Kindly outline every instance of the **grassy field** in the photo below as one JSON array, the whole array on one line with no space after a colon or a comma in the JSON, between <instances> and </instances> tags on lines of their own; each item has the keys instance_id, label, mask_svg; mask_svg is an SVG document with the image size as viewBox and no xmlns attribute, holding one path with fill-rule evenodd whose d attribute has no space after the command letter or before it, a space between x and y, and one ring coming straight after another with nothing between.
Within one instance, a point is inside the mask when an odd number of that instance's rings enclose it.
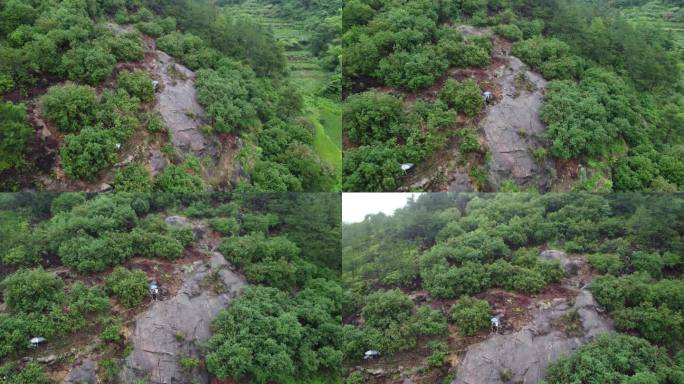
<instances>
[{"instance_id":1,"label":"grassy field","mask_svg":"<svg viewBox=\"0 0 684 384\"><path fill-rule=\"evenodd\" d=\"M248 15L260 21L271 28L275 37L284 45L293 83L297 85L304 96L305 104L304 111L306 116L315 128L314 146L321 157L329 162L334 166L337 176L337 189L341 190L342 155L341 148L342 129L341 124L341 103L320 96L316 93L326 84L331 74L320 67L317 59L307 48L309 37L306 27L297 21L285 20L278 18L274 8L270 6L248 1L241 4L227 6L237 15Z\"/></svg>"}]
</instances>

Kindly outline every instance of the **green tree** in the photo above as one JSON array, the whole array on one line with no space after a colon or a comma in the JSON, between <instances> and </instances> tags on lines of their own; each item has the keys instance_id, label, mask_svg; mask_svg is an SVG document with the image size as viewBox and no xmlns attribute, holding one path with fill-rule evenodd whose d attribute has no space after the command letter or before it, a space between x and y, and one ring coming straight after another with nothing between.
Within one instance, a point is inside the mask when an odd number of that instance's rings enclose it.
<instances>
[{"instance_id":1,"label":"green tree","mask_svg":"<svg viewBox=\"0 0 684 384\"><path fill-rule=\"evenodd\" d=\"M143 102L147 103L152 101L155 96L155 91L150 76L141 71L135 71L133 72L127 71L119 74L117 81L117 88L122 89L129 93L131 96L135 96Z\"/></svg>"},{"instance_id":2,"label":"green tree","mask_svg":"<svg viewBox=\"0 0 684 384\"><path fill-rule=\"evenodd\" d=\"M85 82L92 85L97 85L111 75L116 63L116 57L107 51L97 46L80 46L72 49L66 52L62 58L61 70L70 80Z\"/></svg>"},{"instance_id":3,"label":"green tree","mask_svg":"<svg viewBox=\"0 0 684 384\"><path fill-rule=\"evenodd\" d=\"M471 79L465 80L460 82L452 79L448 79L441 91L439 97L444 103L450 107L469 116L475 116L481 111L484 105L484 101L481 90L477 83Z\"/></svg>"}]
</instances>

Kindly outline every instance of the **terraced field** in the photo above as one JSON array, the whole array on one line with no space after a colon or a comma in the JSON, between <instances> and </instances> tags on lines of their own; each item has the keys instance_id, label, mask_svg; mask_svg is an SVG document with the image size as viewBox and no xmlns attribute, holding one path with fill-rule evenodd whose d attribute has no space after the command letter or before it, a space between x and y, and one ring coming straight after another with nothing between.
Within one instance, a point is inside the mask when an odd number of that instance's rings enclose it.
<instances>
[{"instance_id":1,"label":"terraced field","mask_svg":"<svg viewBox=\"0 0 684 384\"><path fill-rule=\"evenodd\" d=\"M338 183L337 190L341 189L342 154L341 149L342 128L341 123L341 104L330 99L318 95L318 91L326 84L331 74L323 69L308 48L310 35L303 23L295 20L285 20L278 17L275 7L248 1L241 4L225 6L238 15L247 15L257 19L272 30L275 37L283 44L289 64L293 83L297 85L304 95L305 105L304 111L306 116L315 128L315 134L314 145L321 157L331 163L335 168L337 175Z\"/></svg>"},{"instance_id":2,"label":"terraced field","mask_svg":"<svg viewBox=\"0 0 684 384\"><path fill-rule=\"evenodd\" d=\"M660 0L656 0L639 7L624 8L622 12L630 21L641 24L649 24L660 27L667 31L671 32L677 45L684 50L684 9L676 6L671 6L663 4Z\"/></svg>"}]
</instances>

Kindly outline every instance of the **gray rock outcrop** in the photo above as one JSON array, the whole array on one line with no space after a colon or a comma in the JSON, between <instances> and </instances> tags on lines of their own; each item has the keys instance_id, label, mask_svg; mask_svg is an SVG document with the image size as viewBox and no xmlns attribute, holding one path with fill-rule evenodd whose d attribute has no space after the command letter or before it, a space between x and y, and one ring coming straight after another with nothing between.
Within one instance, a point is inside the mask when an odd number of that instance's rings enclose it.
<instances>
[{"instance_id":1,"label":"gray rock outcrop","mask_svg":"<svg viewBox=\"0 0 684 384\"><path fill-rule=\"evenodd\" d=\"M244 278L232 270L231 265L218 253L214 252L208 262L200 261L184 266L182 276L182 284L175 296L167 300L153 302L148 310L138 316L130 341L135 350L126 358L120 376L121 382L130 383L141 377L149 384L208 383L208 378L206 372L201 371L190 374L182 369L178 360L183 357L200 358L199 344L207 340L211 335L211 322L220 310L226 308L233 298L237 296L245 284ZM206 283L207 279L216 279L216 275L225 288L221 293L214 292Z\"/></svg>"},{"instance_id":2,"label":"gray rock outcrop","mask_svg":"<svg viewBox=\"0 0 684 384\"><path fill-rule=\"evenodd\" d=\"M486 117L480 123L484 131L486 145L491 154L491 160L488 165L490 172L490 182L498 189L503 181L510 179L518 186L535 186L538 190L545 191L549 189L552 182L549 169L554 164L548 159L536 159L532 152L536 149L542 147L541 137L545 131L545 127L538 116L543 103L543 96L547 83L539 74L530 71L518 58L510 56L508 65L495 80L502 91L501 95L488 109ZM521 87L520 79L525 79L528 87Z\"/></svg>"},{"instance_id":3,"label":"gray rock outcrop","mask_svg":"<svg viewBox=\"0 0 684 384\"><path fill-rule=\"evenodd\" d=\"M458 372L453 384L500 384L504 376L510 383L537 383L543 378L546 366L561 355L572 352L578 347L592 340L596 335L612 330L612 323L598 312L593 297L589 291L581 290L575 299L574 306L566 299L556 299L540 305L531 322L518 331L510 334L495 334L482 343L475 344L470 347L458 368ZM581 324L581 336L570 336L558 326L558 322L566 321L563 317L577 310L578 323Z\"/></svg>"},{"instance_id":4,"label":"gray rock outcrop","mask_svg":"<svg viewBox=\"0 0 684 384\"><path fill-rule=\"evenodd\" d=\"M545 250L540 253L540 257L545 260L550 261L558 261L566 274L566 275L571 276L577 274L581 267L581 264L578 262L569 258L567 254L563 252L555 250Z\"/></svg>"},{"instance_id":5,"label":"gray rock outcrop","mask_svg":"<svg viewBox=\"0 0 684 384\"><path fill-rule=\"evenodd\" d=\"M84 359L73 366L67 375L64 381L65 384L96 384L97 380L96 374L97 368L96 362L90 359Z\"/></svg>"}]
</instances>

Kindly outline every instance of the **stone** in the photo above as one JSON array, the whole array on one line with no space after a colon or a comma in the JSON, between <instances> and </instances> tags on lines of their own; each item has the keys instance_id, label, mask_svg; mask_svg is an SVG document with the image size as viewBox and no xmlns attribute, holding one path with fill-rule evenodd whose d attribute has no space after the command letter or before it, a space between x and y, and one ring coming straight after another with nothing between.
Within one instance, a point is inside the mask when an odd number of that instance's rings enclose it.
<instances>
[{"instance_id":1,"label":"stone","mask_svg":"<svg viewBox=\"0 0 684 384\"><path fill-rule=\"evenodd\" d=\"M537 383L543 378L545 370L548 364L563 354L571 352L580 346L591 341L599 334L611 331L613 327L612 322L598 313L593 297L589 291L583 290L576 295L574 307L569 305L566 300L560 301L554 300L540 305L531 322L519 331L507 334L495 334L483 342L470 346L462 362L459 366L457 375L452 384L501 384L500 372L509 372L510 382ZM554 327L552 322L572 310L577 310L584 333L581 337L569 337L562 331Z\"/></svg>"},{"instance_id":2,"label":"stone","mask_svg":"<svg viewBox=\"0 0 684 384\"><path fill-rule=\"evenodd\" d=\"M65 384L97 384L97 378L96 374L97 370L97 365L95 361L88 359L84 359L74 365L67 375L64 381Z\"/></svg>"},{"instance_id":3,"label":"stone","mask_svg":"<svg viewBox=\"0 0 684 384\"><path fill-rule=\"evenodd\" d=\"M140 378L145 378L147 383L196 383L205 384L209 382L208 373L203 368L189 376L178 363L178 356L201 358L201 344L211 337L211 324L218 312L230 305L231 300L236 297L246 284L242 276L230 270L230 264L224 260L220 254L213 254L210 263L197 262L190 268L184 269L181 285L175 296L165 300L153 302L148 310L138 315L130 341L134 348L132 352L125 360L119 377L122 382L131 383ZM226 288L223 293L217 294L211 290L203 288L201 283L209 274L217 272ZM167 217L167 223L187 223L187 218L176 216ZM177 334L184 334L184 340L177 340Z\"/></svg>"}]
</instances>

